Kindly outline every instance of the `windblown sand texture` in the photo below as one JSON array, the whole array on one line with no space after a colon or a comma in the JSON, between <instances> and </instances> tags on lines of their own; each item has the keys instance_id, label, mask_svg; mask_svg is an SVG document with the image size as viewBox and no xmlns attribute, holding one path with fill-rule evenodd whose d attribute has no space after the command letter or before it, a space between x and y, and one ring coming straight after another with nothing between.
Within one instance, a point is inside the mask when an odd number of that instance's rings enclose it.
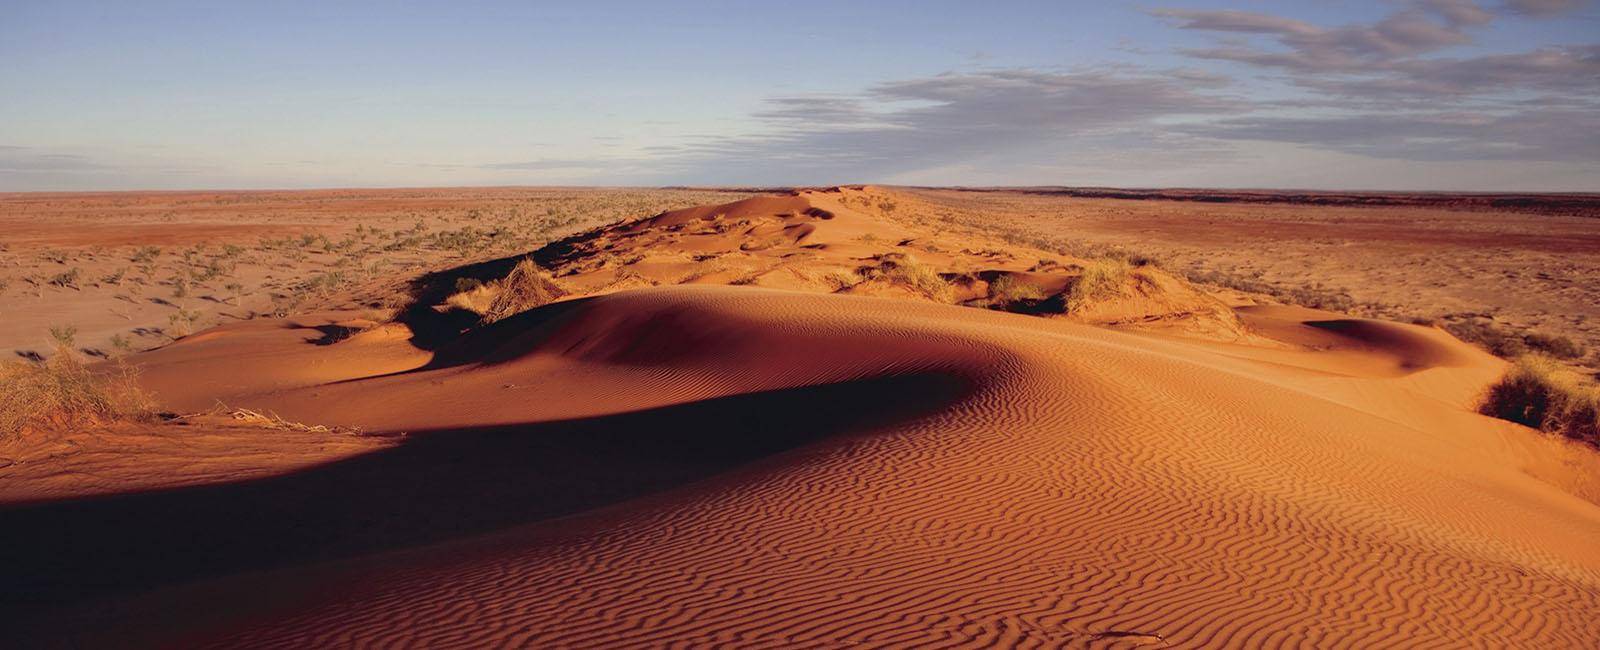
<instances>
[{"instance_id":1,"label":"windblown sand texture","mask_svg":"<svg viewBox=\"0 0 1600 650\"><path fill-rule=\"evenodd\" d=\"M1130 268L1115 290L1068 314L1026 303L995 303L1001 277L1056 295L1074 284L1091 261L939 230L896 215L910 198L873 187L798 192L659 214L555 242L532 254L572 295L485 326L443 307L444 289L381 327L332 313L230 323L133 357L145 384L170 410L192 413L221 402L364 432L244 461L255 474L227 482L191 473L184 448L141 456L145 468L170 480L107 496L103 485L52 482L30 501L21 474L0 474L10 557L0 573L22 642L68 647L858 647L1594 647L1600 643L1600 464L1593 453L1470 411L1504 363L1435 329L1271 304L1235 308L1159 268ZM945 292L924 291L883 270L912 263L942 280ZM328 342L337 327L360 332Z\"/></svg>"}]
</instances>

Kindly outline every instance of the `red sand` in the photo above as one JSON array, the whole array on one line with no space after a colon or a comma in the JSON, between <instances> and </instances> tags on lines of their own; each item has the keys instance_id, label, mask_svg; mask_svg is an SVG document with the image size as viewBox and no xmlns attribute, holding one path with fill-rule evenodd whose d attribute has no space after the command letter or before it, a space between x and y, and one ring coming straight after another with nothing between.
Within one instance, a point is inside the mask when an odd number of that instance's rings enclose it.
<instances>
[{"instance_id":1,"label":"red sand","mask_svg":"<svg viewBox=\"0 0 1600 650\"><path fill-rule=\"evenodd\" d=\"M23 638L101 646L248 647L1034 646L1398 646L1593 647L1600 638L1600 528L1595 455L1470 412L1471 402L1504 364L1438 330L1286 307L1251 307L1229 322L1206 310L1155 311L1193 300L1164 283L1103 307L1141 315L1106 326L956 306L865 284L835 290L815 272L864 264L908 238L937 243L921 259L946 273L1021 272L1040 252L1010 248L1008 261L980 252L994 242L957 242L825 193L682 213L604 231L549 256L559 275L583 294L419 350L399 324L330 345L312 345L318 321L254 321L221 327L136 358L152 391L179 411L219 400L277 412L289 419L410 435L357 455L260 478L0 510L15 554L2 575L37 600ZM686 275L660 258L709 252L757 286L648 286ZM149 465L181 474L182 454Z\"/></svg>"}]
</instances>

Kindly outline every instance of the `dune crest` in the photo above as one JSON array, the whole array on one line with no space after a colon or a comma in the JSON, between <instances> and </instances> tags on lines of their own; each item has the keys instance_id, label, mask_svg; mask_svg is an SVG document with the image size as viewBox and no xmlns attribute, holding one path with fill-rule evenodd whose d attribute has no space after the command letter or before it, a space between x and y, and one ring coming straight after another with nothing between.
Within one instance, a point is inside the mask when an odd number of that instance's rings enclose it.
<instances>
[{"instance_id":1,"label":"dune crest","mask_svg":"<svg viewBox=\"0 0 1600 650\"><path fill-rule=\"evenodd\" d=\"M913 196L871 186L800 190L784 196L755 197L730 203L677 210L589 232L547 246L534 257L561 280L589 293L671 284L737 284L806 291L930 300L1065 317L1112 327L1177 331L1188 335L1236 341L1248 334L1228 306L1178 277L1154 267L1123 264L1091 300L1068 302L1065 296L1098 262L991 240L981 236L950 233L909 208L920 201Z\"/></svg>"}]
</instances>

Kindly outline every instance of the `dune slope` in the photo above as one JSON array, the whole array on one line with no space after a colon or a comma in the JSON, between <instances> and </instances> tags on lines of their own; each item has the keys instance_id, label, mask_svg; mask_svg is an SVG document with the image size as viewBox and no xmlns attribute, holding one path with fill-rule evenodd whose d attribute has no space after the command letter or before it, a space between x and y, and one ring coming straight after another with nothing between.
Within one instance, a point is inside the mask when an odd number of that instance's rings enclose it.
<instances>
[{"instance_id":1,"label":"dune slope","mask_svg":"<svg viewBox=\"0 0 1600 650\"><path fill-rule=\"evenodd\" d=\"M1584 646L1600 637L1593 605L1600 593L1600 509L1503 465L1474 447L1475 434L1445 435L1324 399L1282 375L1266 380L1240 370L1250 365L1186 345L1051 320L932 304L732 287L672 287L618 293L569 306L555 319L525 318L526 335L499 332L504 345L475 362L322 386L317 391L341 390L342 411L361 410L413 382L431 385L438 398L403 415L449 410L461 425L489 425L504 416L477 395L526 368L593 400L587 418L772 391L895 378L944 378L864 386L860 392L897 415L875 422L834 421L814 414L877 406L801 390L761 404L781 417L730 423L715 409L685 418L624 419L604 428L628 442L573 450L538 439L550 430L512 425L498 435L564 453L608 453L660 468L759 440L784 417L811 418L810 434L763 449L650 496L600 500L601 510L542 522L513 516L468 530L500 529L493 535L178 588L150 600L186 615L185 646L449 645L638 646L682 642L766 646L1050 644ZM529 480L556 490L585 481L534 463ZM281 392L281 405L300 416L317 415L318 400ZM446 432L439 432L436 462L495 465L491 458L452 458ZM279 595L267 606L242 596L263 584ZM378 473L363 488L391 489L405 477ZM546 408L524 401L524 414Z\"/></svg>"}]
</instances>

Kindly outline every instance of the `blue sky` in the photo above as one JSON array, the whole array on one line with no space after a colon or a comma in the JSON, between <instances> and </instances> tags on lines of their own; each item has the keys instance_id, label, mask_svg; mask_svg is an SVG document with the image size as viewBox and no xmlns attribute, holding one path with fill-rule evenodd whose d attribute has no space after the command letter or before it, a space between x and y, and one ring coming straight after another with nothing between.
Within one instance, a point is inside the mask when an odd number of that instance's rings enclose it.
<instances>
[{"instance_id":1,"label":"blue sky","mask_svg":"<svg viewBox=\"0 0 1600 650\"><path fill-rule=\"evenodd\" d=\"M1554 190L1600 191L1600 8L1581 0L1396 0L1365 2L875 2L584 2L31 2L0 0L0 190L144 189L543 184L805 184L856 183Z\"/></svg>"}]
</instances>

